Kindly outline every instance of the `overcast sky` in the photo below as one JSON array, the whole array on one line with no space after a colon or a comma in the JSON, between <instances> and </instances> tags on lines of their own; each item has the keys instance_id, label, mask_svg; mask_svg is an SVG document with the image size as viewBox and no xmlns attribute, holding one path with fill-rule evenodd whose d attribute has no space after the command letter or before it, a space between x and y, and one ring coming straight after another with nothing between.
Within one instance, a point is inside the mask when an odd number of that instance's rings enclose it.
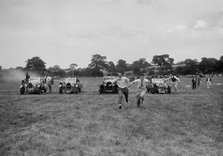
<instances>
[{"instance_id":1,"label":"overcast sky","mask_svg":"<svg viewBox=\"0 0 223 156\"><path fill-rule=\"evenodd\" d=\"M21 66L25 67L27 59L38 55L46 64L47 68L58 64L61 68L68 68L71 63L76 63L80 68L87 67L93 54L100 54L107 57L107 61L112 61L116 64L119 59L123 59L130 63L140 58L146 58L148 62L151 62L153 55L168 54L175 59L175 63L190 58L199 60L203 57L213 57L219 59L223 54L223 0L0 0L0 64L3 68L7 68Z\"/></svg>"}]
</instances>

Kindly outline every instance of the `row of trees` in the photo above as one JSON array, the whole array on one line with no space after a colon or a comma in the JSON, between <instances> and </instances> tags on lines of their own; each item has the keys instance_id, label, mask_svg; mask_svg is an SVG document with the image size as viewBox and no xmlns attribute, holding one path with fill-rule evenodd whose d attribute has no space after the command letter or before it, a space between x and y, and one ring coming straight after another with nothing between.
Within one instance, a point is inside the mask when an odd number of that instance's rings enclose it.
<instances>
[{"instance_id":1,"label":"row of trees","mask_svg":"<svg viewBox=\"0 0 223 156\"><path fill-rule=\"evenodd\" d=\"M115 75L119 72L123 73L127 71L131 72L135 75L144 74L146 73L151 75L154 74L166 74L173 73L183 75L193 74L197 74L201 73L204 74L219 73L223 73L223 56L218 60L214 58L209 58L203 57L200 63L195 59L187 59L176 64L174 64L174 59L167 54L161 55L155 55L153 58L151 63L147 62L145 58L141 58L135 61L131 64L127 63L126 61L122 59L118 60L117 64L111 61L107 61L106 56L102 56L98 54L92 56L90 64L85 68L78 68L77 69L78 65L74 63L70 64L69 69L61 69L59 65L55 65L47 69L46 64L41 58L37 56L27 60L26 63L26 67L16 67L16 70L30 71L34 71L42 75L49 74L55 76L63 77L68 76L102 76L104 72L108 72ZM156 64L156 72L152 67ZM0 66L0 71L3 68Z\"/></svg>"},{"instance_id":2,"label":"row of trees","mask_svg":"<svg viewBox=\"0 0 223 156\"><path fill-rule=\"evenodd\" d=\"M205 74L212 74L223 73L223 56L221 56L219 60L218 60L214 58L209 58L203 57L201 60L201 62L199 62L195 59L187 59L184 61L178 63L180 64L185 63L185 67L180 67L180 66L176 68L175 72L178 74L183 75L188 75L192 74L192 75L200 73Z\"/></svg>"}]
</instances>

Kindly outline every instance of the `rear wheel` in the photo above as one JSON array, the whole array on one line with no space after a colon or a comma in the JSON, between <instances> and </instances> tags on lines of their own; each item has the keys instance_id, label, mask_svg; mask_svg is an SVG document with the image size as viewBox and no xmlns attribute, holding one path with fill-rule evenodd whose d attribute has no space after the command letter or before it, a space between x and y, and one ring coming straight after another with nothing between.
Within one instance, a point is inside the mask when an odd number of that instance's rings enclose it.
<instances>
[{"instance_id":1,"label":"rear wheel","mask_svg":"<svg viewBox=\"0 0 223 156\"><path fill-rule=\"evenodd\" d=\"M172 87L168 86L167 91L168 94L171 94L171 88Z\"/></svg>"},{"instance_id":2,"label":"rear wheel","mask_svg":"<svg viewBox=\"0 0 223 156\"><path fill-rule=\"evenodd\" d=\"M20 94L23 95L24 95L25 91L24 87L22 88L20 88Z\"/></svg>"},{"instance_id":3,"label":"rear wheel","mask_svg":"<svg viewBox=\"0 0 223 156\"><path fill-rule=\"evenodd\" d=\"M41 87L38 87L37 89L37 93L40 94L42 93Z\"/></svg>"},{"instance_id":4,"label":"rear wheel","mask_svg":"<svg viewBox=\"0 0 223 156\"><path fill-rule=\"evenodd\" d=\"M78 89L76 89L75 92L75 94L78 94Z\"/></svg>"},{"instance_id":5,"label":"rear wheel","mask_svg":"<svg viewBox=\"0 0 223 156\"><path fill-rule=\"evenodd\" d=\"M103 87L101 85L99 88L99 93L102 94L103 92Z\"/></svg>"},{"instance_id":6,"label":"rear wheel","mask_svg":"<svg viewBox=\"0 0 223 156\"><path fill-rule=\"evenodd\" d=\"M137 96L137 107L140 107L141 102L140 97L141 96Z\"/></svg>"},{"instance_id":7,"label":"rear wheel","mask_svg":"<svg viewBox=\"0 0 223 156\"><path fill-rule=\"evenodd\" d=\"M63 91L62 87L59 87L59 94L62 94L63 92Z\"/></svg>"}]
</instances>

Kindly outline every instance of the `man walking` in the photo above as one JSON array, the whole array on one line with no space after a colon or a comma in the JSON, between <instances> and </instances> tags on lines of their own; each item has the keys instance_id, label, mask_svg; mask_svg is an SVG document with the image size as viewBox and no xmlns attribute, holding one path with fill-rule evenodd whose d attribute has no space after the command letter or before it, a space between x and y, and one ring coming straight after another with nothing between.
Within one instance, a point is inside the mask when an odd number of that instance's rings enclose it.
<instances>
[{"instance_id":1,"label":"man walking","mask_svg":"<svg viewBox=\"0 0 223 156\"><path fill-rule=\"evenodd\" d=\"M196 77L194 76L193 75L192 82L192 89L195 90L196 89L197 81Z\"/></svg>"},{"instance_id":2,"label":"man walking","mask_svg":"<svg viewBox=\"0 0 223 156\"><path fill-rule=\"evenodd\" d=\"M131 86L131 85L136 83L137 85L137 107L140 107L141 104L143 104L144 98L146 91L147 87L146 89L148 82L149 84L149 80L148 79L144 79L144 75L139 78L141 79L137 79L131 82L129 86L130 88Z\"/></svg>"},{"instance_id":3,"label":"man walking","mask_svg":"<svg viewBox=\"0 0 223 156\"><path fill-rule=\"evenodd\" d=\"M119 78L115 81L117 83L118 87L119 100L118 98L119 109L123 109L122 108L123 94L127 103L128 103L128 96L129 92L128 89L129 83L129 79L125 77L124 78L120 72L118 75Z\"/></svg>"}]
</instances>

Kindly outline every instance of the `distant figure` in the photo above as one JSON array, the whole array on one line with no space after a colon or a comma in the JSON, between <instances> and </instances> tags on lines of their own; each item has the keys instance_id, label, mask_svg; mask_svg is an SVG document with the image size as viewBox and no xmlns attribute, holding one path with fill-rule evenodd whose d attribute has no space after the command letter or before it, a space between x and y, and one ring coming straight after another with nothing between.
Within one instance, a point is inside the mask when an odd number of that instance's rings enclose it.
<instances>
[{"instance_id":1,"label":"distant figure","mask_svg":"<svg viewBox=\"0 0 223 156\"><path fill-rule=\"evenodd\" d=\"M211 85L212 80L210 76L209 75L206 79L207 87L209 89Z\"/></svg>"},{"instance_id":2,"label":"distant figure","mask_svg":"<svg viewBox=\"0 0 223 156\"><path fill-rule=\"evenodd\" d=\"M48 73L47 76L44 78L45 82L47 85L49 89L49 93L53 92L52 91L52 86L54 83L54 81L52 77L48 76Z\"/></svg>"},{"instance_id":3,"label":"distant figure","mask_svg":"<svg viewBox=\"0 0 223 156\"><path fill-rule=\"evenodd\" d=\"M192 81L192 89L195 90L196 88L197 80L195 76L193 76Z\"/></svg>"},{"instance_id":4,"label":"distant figure","mask_svg":"<svg viewBox=\"0 0 223 156\"><path fill-rule=\"evenodd\" d=\"M80 83L79 77L76 77L76 82L79 83Z\"/></svg>"},{"instance_id":5,"label":"distant figure","mask_svg":"<svg viewBox=\"0 0 223 156\"><path fill-rule=\"evenodd\" d=\"M119 78L114 82L116 82L118 86L118 91L119 97L118 101L119 107L120 110L122 108L123 94L127 103L128 103L128 96L129 92L128 89L129 83L129 79L125 77L124 78L120 72L118 75Z\"/></svg>"},{"instance_id":6,"label":"distant figure","mask_svg":"<svg viewBox=\"0 0 223 156\"><path fill-rule=\"evenodd\" d=\"M180 81L178 77L174 75L170 75L170 77L164 80L166 81L167 80L171 80L172 82L172 86L174 89L176 94L177 93L178 95L179 91L178 88L178 84Z\"/></svg>"},{"instance_id":7,"label":"distant figure","mask_svg":"<svg viewBox=\"0 0 223 156\"><path fill-rule=\"evenodd\" d=\"M146 95L147 85L149 82L149 80L148 79L144 79L144 76L141 76L140 79L137 79L131 82L129 86L130 88L132 84L137 83L137 107L140 107L141 104L143 104L145 93Z\"/></svg>"},{"instance_id":8,"label":"distant figure","mask_svg":"<svg viewBox=\"0 0 223 156\"><path fill-rule=\"evenodd\" d=\"M26 72L25 79L26 83L28 83L30 78L30 76L28 72Z\"/></svg>"},{"instance_id":9,"label":"distant figure","mask_svg":"<svg viewBox=\"0 0 223 156\"><path fill-rule=\"evenodd\" d=\"M197 86L200 86L201 78L201 76L199 74L197 77Z\"/></svg>"}]
</instances>

